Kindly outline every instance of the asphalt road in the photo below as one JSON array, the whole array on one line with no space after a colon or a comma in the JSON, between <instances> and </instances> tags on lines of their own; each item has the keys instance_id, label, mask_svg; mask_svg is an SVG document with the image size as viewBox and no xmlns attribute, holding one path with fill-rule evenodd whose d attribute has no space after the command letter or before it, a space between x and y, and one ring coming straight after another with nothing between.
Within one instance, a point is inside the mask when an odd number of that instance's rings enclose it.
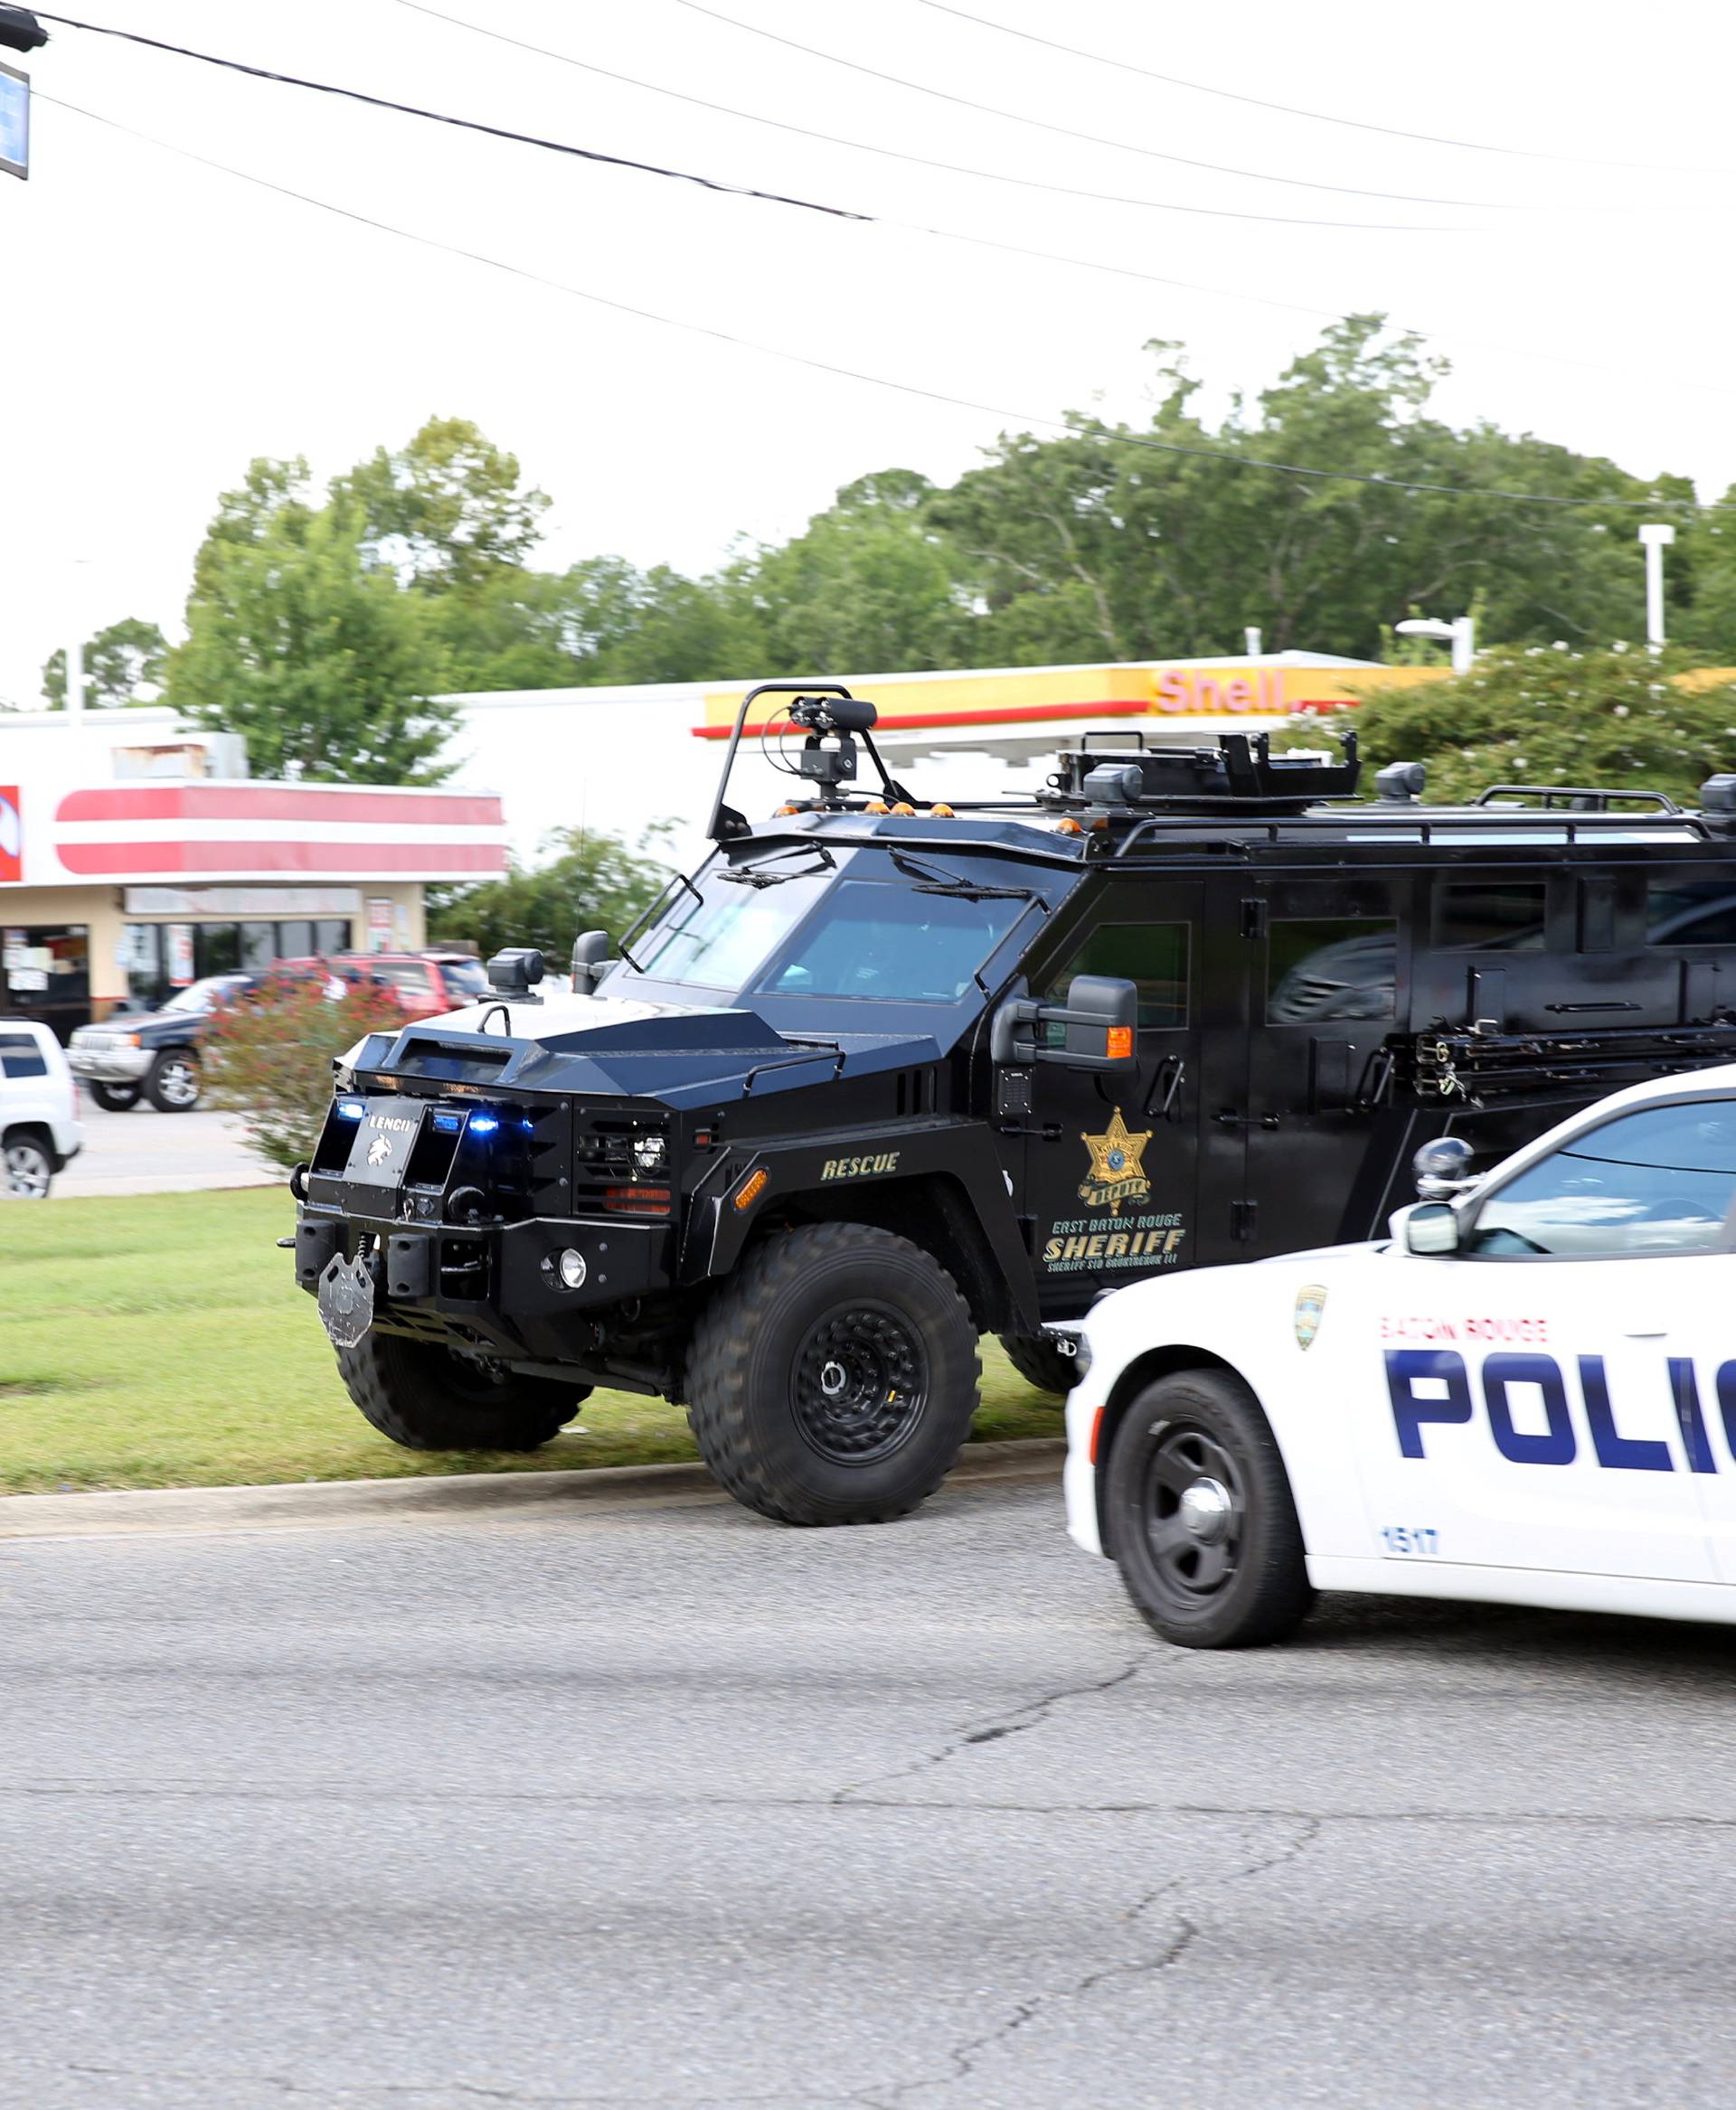
<instances>
[{"instance_id":1,"label":"asphalt road","mask_svg":"<svg viewBox=\"0 0 1736 2110\"><path fill-rule=\"evenodd\" d=\"M238 1118L206 1108L165 1116L144 1105L121 1114L104 1112L81 1090L80 1116L84 1131L84 1149L53 1182L50 1200L97 1195L126 1195L275 1183L283 1175L250 1153Z\"/></svg>"},{"instance_id":2,"label":"asphalt road","mask_svg":"<svg viewBox=\"0 0 1736 2110\"><path fill-rule=\"evenodd\" d=\"M1730 1899L1736 1891L1736 1642L1719 1630L1346 1598L1282 1650L1204 1656L1163 1649L1125 1609L1113 1571L1065 1541L1052 1483L956 1492L906 1525L824 1533L779 1531L706 1494L599 1508L247 1532L14 1542L0 1547L0 2103L55 2110L177 2106L477 2110L477 2105L797 2106L1451 2105L1727 2105L1736 2092Z\"/></svg>"}]
</instances>

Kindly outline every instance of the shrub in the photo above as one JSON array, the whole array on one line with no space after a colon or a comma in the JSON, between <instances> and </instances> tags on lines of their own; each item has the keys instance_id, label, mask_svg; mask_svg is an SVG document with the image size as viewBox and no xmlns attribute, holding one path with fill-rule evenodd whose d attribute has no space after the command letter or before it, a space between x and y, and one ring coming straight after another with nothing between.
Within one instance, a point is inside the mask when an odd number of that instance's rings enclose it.
<instances>
[{"instance_id":1,"label":"shrub","mask_svg":"<svg viewBox=\"0 0 1736 2110\"><path fill-rule=\"evenodd\" d=\"M1428 797L1458 802L1499 782L1659 790L1687 805L1698 805L1698 787L1710 775L1736 768L1736 685L1631 647L1584 652L1533 646L1497 648L1479 656L1467 674L1401 690L1367 683L1357 706L1299 716L1280 745L1320 747L1323 727L1357 730L1367 772L1395 760L1423 760L1429 764Z\"/></svg>"},{"instance_id":2,"label":"shrub","mask_svg":"<svg viewBox=\"0 0 1736 2110\"><path fill-rule=\"evenodd\" d=\"M391 993L373 984L349 985L341 1000L329 998L321 981L271 976L214 1015L203 1048L203 1069L212 1104L241 1115L256 1154L287 1168L311 1156L332 1097L332 1060L373 1031L396 1031L403 1022L403 1013Z\"/></svg>"}]
</instances>

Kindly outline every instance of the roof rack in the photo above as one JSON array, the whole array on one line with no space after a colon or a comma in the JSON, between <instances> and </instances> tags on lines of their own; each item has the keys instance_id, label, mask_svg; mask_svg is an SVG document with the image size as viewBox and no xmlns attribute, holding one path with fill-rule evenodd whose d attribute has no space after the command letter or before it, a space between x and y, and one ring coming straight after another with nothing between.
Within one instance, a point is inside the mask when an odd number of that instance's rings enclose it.
<instances>
[{"instance_id":1,"label":"roof rack","mask_svg":"<svg viewBox=\"0 0 1736 2110\"><path fill-rule=\"evenodd\" d=\"M1221 734L1214 748L1147 747L1137 734L1137 745L1108 753L1091 748L1089 732L1079 749L1062 750L1046 799L1057 804L1090 805L1141 815L1157 811L1208 815L1231 808L1241 815L1300 813L1325 801L1354 797L1361 774L1357 736L1353 730L1342 735L1342 759L1336 762L1320 754L1271 755L1269 734Z\"/></svg>"}]
</instances>

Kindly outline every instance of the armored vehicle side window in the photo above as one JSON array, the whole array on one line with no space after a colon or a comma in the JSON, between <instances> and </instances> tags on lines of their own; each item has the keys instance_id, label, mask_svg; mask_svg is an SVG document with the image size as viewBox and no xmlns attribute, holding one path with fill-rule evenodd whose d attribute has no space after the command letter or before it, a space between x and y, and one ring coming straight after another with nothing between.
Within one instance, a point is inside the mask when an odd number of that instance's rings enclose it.
<instances>
[{"instance_id":1,"label":"armored vehicle side window","mask_svg":"<svg viewBox=\"0 0 1736 2110\"><path fill-rule=\"evenodd\" d=\"M1435 889L1434 944L1443 949L1535 950L1543 947L1547 895L1544 883L1502 884L1446 883Z\"/></svg>"},{"instance_id":2,"label":"armored vehicle side window","mask_svg":"<svg viewBox=\"0 0 1736 2110\"><path fill-rule=\"evenodd\" d=\"M1647 909L1647 942L1655 946L1736 944L1736 889L1726 880L1655 884L1649 889Z\"/></svg>"},{"instance_id":3,"label":"armored vehicle side window","mask_svg":"<svg viewBox=\"0 0 1736 2110\"><path fill-rule=\"evenodd\" d=\"M958 1003L972 986L974 975L1025 906L1022 900L953 898L934 890L920 894L906 887L844 880L798 933L783 961L760 986L776 994L942 1003Z\"/></svg>"},{"instance_id":4,"label":"armored vehicle side window","mask_svg":"<svg viewBox=\"0 0 1736 2110\"><path fill-rule=\"evenodd\" d=\"M1718 1250L1728 1245L1728 1224L1736 1199L1736 1101L1711 1101L1643 1109L1586 1131L1497 1190L1477 1213L1471 1250L1490 1258L1599 1258Z\"/></svg>"},{"instance_id":5,"label":"armored vehicle side window","mask_svg":"<svg viewBox=\"0 0 1736 2110\"><path fill-rule=\"evenodd\" d=\"M1392 919L1314 918L1291 920L1276 919L1269 925L1268 1021L1274 1024L1387 1019L1394 1015L1397 965L1397 922Z\"/></svg>"},{"instance_id":6,"label":"armored vehicle side window","mask_svg":"<svg viewBox=\"0 0 1736 2110\"><path fill-rule=\"evenodd\" d=\"M1102 925L1094 929L1051 976L1045 988L1038 993L1042 1002L1063 1003L1068 984L1076 975L1086 974L1134 981L1138 990L1138 1024L1148 1029L1184 1027L1188 1022L1189 927L1182 923Z\"/></svg>"}]
</instances>

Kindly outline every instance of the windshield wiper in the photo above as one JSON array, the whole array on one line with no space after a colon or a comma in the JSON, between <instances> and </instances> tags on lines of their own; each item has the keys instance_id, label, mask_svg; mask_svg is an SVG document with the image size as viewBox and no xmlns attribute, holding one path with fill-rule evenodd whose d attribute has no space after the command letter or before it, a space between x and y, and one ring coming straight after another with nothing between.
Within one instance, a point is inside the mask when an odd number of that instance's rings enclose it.
<instances>
[{"instance_id":1,"label":"windshield wiper","mask_svg":"<svg viewBox=\"0 0 1736 2110\"><path fill-rule=\"evenodd\" d=\"M1042 900L1034 889L1002 886L975 881L898 848L888 849L889 858L898 870L921 882L913 890L969 900Z\"/></svg>"},{"instance_id":2,"label":"windshield wiper","mask_svg":"<svg viewBox=\"0 0 1736 2110\"><path fill-rule=\"evenodd\" d=\"M751 864L737 865L715 875L722 881L745 884L760 889L797 878L816 875L822 871L835 869L835 858L821 844L799 844L792 848L775 852ZM819 863L793 871L772 872L764 870L765 866L796 854L817 856Z\"/></svg>"}]
</instances>

